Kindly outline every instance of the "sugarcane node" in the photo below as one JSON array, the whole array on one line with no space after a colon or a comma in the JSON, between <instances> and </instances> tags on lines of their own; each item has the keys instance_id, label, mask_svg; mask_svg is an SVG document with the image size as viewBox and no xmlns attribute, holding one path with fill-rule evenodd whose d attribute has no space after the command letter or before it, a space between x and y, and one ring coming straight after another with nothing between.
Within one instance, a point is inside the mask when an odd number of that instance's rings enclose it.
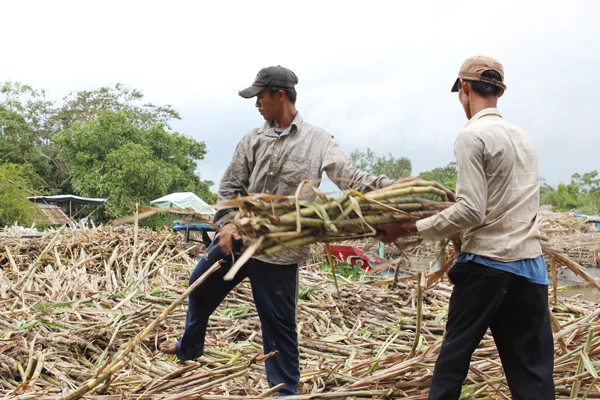
<instances>
[{"instance_id":1,"label":"sugarcane node","mask_svg":"<svg viewBox=\"0 0 600 400\"><path fill-rule=\"evenodd\" d=\"M281 218L275 215L269 215L269 217L268 218L271 223L276 224L276 225L281 223Z\"/></svg>"},{"instance_id":2,"label":"sugarcane node","mask_svg":"<svg viewBox=\"0 0 600 400\"><path fill-rule=\"evenodd\" d=\"M325 230L326 232L335 233L339 232L338 231L338 230L334 224L328 221L324 223Z\"/></svg>"}]
</instances>

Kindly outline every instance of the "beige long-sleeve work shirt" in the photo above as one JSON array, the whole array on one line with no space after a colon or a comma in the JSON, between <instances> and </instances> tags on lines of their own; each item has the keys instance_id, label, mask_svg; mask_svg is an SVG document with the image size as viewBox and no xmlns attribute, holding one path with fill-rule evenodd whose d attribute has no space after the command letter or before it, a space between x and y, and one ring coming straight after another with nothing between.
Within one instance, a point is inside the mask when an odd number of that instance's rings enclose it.
<instances>
[{"instance_id":1,"label":"beige long-sleeve work shirt","mask_svg":"<svg viewBox=\"0 0 600 400\"><path fill-rule=\"evenodd\" d=\"M352 165L332 136L322 129L305 122L298 112L291 125L278 135L267 121L260 127L250 130L241 140L235 150L233 157L220 182L219 201L235 198L239 195L244 196L250 193L269 193L286 196L294 195L301 181L305 179L315 181L321 179L323 172L340 188L344 189L348 186L362 192L391 185L395 181L384 176L376 176L361 170ZM309 256L309 249L305 247L300 249L290 249L272 256L256 256L263 261L278 264L291 264L306 260ZM215 224L221 225L230 221L228 210L219 210L214 218Z\"/></svg>"},{"instance_id":2,"label":"beige long-sleeve work shirt","mask_svg":"<svg viewBox=\"0 0 600 400\"><path fill-rule=\"evenodd\" d=\"M487 108L474 115L457 137L454 148L458 172L456 204L436 215L417 222L417 228L423 237L438 239L464 231L462 251L486 257L498 261L506 262L539 257L541 253L540 236L536 219L539 206L539 174L536 150L533 142L521 129L503 119L497 108Z\"/></svg>"}]
</instances>

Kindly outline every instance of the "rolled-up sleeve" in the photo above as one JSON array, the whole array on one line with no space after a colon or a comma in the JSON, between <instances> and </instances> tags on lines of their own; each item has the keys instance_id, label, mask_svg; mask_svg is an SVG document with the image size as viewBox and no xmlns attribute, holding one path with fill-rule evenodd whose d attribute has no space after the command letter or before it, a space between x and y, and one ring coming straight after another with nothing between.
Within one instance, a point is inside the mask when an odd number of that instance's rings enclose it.
<instances>
[{"instance_id":1,"label":"rolled-up sleeve","mask_svg":"<svg viewBox=\"0 0 600 400\"><path fill-rule=\"evenodd\" d=\"M457 137L454 148L457 165L458 178L457 183L456 203L447 209L431 217L417 221L417 229L424 238L439 239L448 237L465 229L479 224L484 220L486 211L487 187L485 172L485 149L483 141L469 131L462 131Z\"/></svg>"},{"instance_id":2,"label":"rolled-up sleeve","mask_svg":"<svg viewBox=\"0 0 600 400\"><path fill-rule=\"evenodd\" d=\"M341 148L337 144L331 136L324 149L323 158L322 169L327 175L340 189L344 190L349 186L356 190L363 192L369 191L373 189L382 188L392 184L396 181L383 175L377 176L361 170L354 166L348 159Z\"/></svg>"}]
</instances>

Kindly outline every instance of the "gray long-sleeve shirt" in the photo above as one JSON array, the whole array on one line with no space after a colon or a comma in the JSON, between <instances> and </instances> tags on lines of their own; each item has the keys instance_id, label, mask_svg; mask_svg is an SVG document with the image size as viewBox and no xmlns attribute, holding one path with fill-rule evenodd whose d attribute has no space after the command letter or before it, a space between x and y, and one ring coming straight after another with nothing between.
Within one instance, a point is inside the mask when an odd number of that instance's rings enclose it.
<instances>
[{"instance_id":1,"label":"gray long-sleeve shirt","mask_svg":"<svg viewBox=\"0 0 600 400\"><path fill-rule=\"evenodd\" d=\"M455 144L458 178L457 183L456 204L436 215L417 222L417 228L424 238L438 238L447 237L464 230L462 251L486 257L498 261L506 262L539 257L542 253L537 222L537 213L539 206L539 176L536 150L533 141L519 128L503 119L497 108L487 108L474 115L457 137Z\"/></svg>"},{"instance_id":2,"label":"gray long-sleeve shirt","mask_svg":"<svg viewBox=\"0 0 600 400\"><path fill-rule=\"evenodd\" d=\"M305 179L315 181L321 179L323 172L341 189L350 187L362 192L391 185L395 181L384 176L376 176L361 170L352 165L341 149L335 142L332 136L319 127L306 123L297 112L291 125L280 134L276 133L270 123L266 122L260 127L250 130L237 145L232 159L221 180L219 190L219 201L231 199L251 193L269 193L286 196L294 195L301 181ZM273 256L256 256L263 261L278 264L290 264L299 262L307 259L309 252L307 248L286 250ZM220 209L216 214L214 219L215 225L222 225L229 222L229 210Z\"/></svg>"}]
</instances>

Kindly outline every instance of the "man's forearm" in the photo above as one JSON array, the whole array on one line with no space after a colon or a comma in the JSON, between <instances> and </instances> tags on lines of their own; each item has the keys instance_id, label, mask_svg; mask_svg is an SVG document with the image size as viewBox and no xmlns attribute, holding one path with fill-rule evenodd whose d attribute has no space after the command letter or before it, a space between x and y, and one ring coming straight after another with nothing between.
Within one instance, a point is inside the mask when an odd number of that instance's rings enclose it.
<instances>
[{"instance_id":1,"label":"man's forearm","mask_svg":"<svg viewBox=\"0 0 600 400\"><path fill-rule=\"evenodd\" d=\"M438 239L447 238L466 229L481 223L483 216L480 212L468 207L461 201L436 215L417 221L417 229L422 237L428 239Z\"/></svg>"}]
</instances>

